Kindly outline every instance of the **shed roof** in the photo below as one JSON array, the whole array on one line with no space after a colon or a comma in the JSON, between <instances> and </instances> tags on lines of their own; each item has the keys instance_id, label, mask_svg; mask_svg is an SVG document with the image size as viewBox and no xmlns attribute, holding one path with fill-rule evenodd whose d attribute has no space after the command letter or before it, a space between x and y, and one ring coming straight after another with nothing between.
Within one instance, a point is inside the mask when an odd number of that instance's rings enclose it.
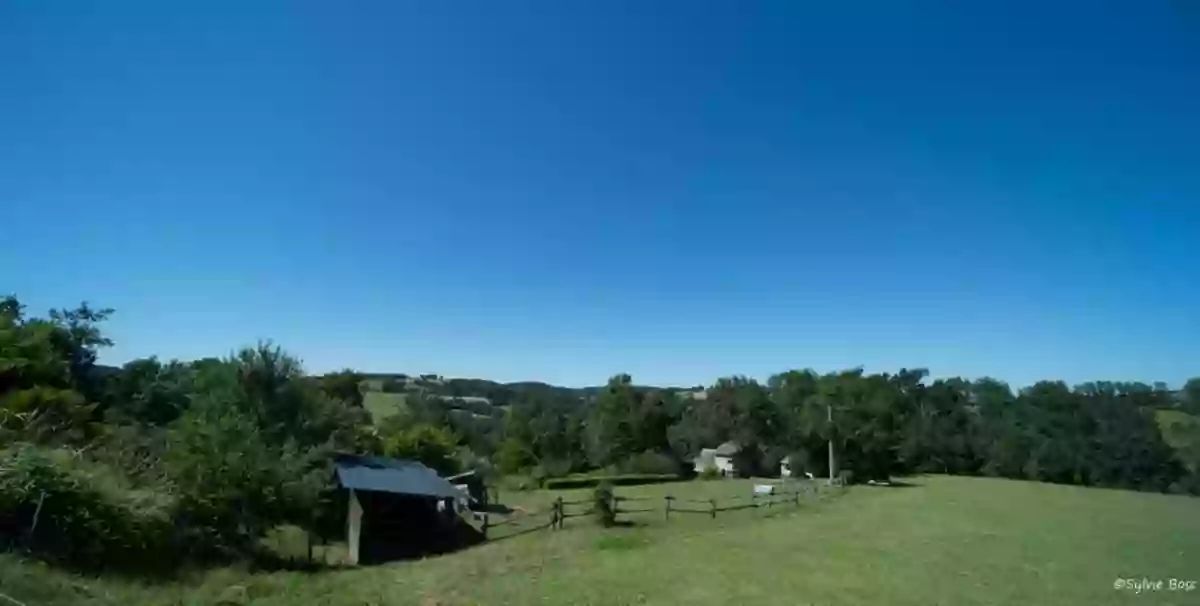
<instances>
[{"instance_id":1,"label":"shed roof","mask_svg":"<svg viewBox=\"0 0 1200 606\"><path fill-rule=\"evenodd\" d=\"M353 455L336 455L335 460L336 473L339 483L343 488L442 498L460 498L465 495L450 482L419 462L382 457Z\"/></svg>"}]
</instances>

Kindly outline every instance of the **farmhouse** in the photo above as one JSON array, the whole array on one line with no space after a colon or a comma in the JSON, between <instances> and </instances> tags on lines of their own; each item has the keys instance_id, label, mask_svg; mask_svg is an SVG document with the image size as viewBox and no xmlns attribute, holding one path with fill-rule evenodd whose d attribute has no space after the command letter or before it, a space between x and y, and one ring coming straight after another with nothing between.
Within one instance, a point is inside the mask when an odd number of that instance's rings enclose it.
<instances>
[{"instance_id":1,"label":"farmhouse","mask_svg":"<svg viewBox=\"0 0 1200 606\"><path fill-rule=\"evenodd\" d=\"M700 473L712 469L724 476L734 476L735 472L733 458L740 450L740 446L733 442L725 442L717 447L702 449L699 455L693 460L695 472Z\"/></svg>"},{"instance_id":2,"label":"farmhouse","mask_svg":"<svg viewBox=\"0 0 1200 606\"><path fill-rule=\"evenodd\" d=\"M373 456L339 455L334 459L338 485L347 491L347 559L349 564L370 563L450 551L481 541L483 536L459 516L471 499L464 491L429 468L417 462Z\"/></svg>"}]
</instances>

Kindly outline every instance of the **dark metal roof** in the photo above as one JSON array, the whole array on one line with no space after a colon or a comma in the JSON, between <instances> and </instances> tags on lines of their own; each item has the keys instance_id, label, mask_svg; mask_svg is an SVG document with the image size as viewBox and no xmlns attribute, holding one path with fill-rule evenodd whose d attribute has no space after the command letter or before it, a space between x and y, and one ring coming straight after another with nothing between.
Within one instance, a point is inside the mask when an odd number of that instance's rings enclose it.
<instances>
[{"instance_id":1,"label":"dark metal roof","mask_svg":"<svg viewBox=\"0 0 1200 606\"><path fill-rule=\"evenodd\" d=\"M418 462L381 457L352 455L336 455L335 460L336 474L341 487L351 489L444 498L463 498L464 493L434 471Z\"/></svg>"}]
</instances>

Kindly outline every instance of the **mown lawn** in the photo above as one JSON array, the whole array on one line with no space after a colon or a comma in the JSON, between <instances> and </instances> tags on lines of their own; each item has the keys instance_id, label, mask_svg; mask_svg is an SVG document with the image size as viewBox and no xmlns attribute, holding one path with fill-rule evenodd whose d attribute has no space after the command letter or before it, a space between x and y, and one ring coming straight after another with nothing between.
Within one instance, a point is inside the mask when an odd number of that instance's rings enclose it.
<instances>
[{"instance_id":1,"label":"mown lawn","mask_svg":"<svg viewBox=\"0 0 1200 606\"><path fill-rule=\"evenodd\" d=\"M566 530L534 532L448 556L378 567L313 574L287 573L248 575L231 570L214 571L188 583L148 586L125 582L71 577L6 557L0 559L0 591L33 606L92 603L137 606L155 604L216 604L222 595L251 605L461 604L766 604L1013 605L1200 604L1200 590L1135 593L1113 589L1115 578L1200 580L1200 499L989 479L932 476L912 479L913 487L859 487L803 505L720 513L715 521L701 514L663 521L660 509L632 528L601 530L585 519L571 520ZM715 481L618 488L619 494L661 497L663 493L698 495L746 492L746 483ZM553 493L519 493L529 504L550 502Z\"/></svg>"}]
</instances>

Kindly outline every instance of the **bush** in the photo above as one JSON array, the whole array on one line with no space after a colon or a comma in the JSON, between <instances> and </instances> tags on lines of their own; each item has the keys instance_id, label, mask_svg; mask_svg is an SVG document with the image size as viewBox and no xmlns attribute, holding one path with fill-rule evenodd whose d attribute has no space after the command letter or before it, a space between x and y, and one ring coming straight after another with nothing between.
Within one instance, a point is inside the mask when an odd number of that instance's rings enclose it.
<instances>
[{"instance_id":1,"label":"bush","mask_svg":"<svg viewBox=\"0 0 1200 606\"><path fill-rule=\"evenodd\" d=\"M703 480L713 480L721 478L722 476L719 470L715 467L710 466L703 469L698 475L699 478Z\"/></svg>"},{"instance_id":2,"label":"bush","mask_svg":"<svg viewBox=\"0 0 1200 606\"><path fill-rule=\"evenodd\" d=\"M548 479L544 481L544 487L548 489L565 489L593 487L605 483L616 486L640 485L678 481L687 479L678 475L668 474L629 474L625 475L591 476L576 476Z\"/></svg>"},{"instance_id":3,"label":"bush","mask_svg":"<svg viewBox=\"0 0 1200 606\"><path fill-rule=\"evenodd\" d=\"M204 406L189 410L172 429L169 449L163 461L166 478L178 497L174 512L182 538L188 545L189 556L203 560L226 560L251 554L260 538L271 528L284 523L310 523L318 507L318 498L323 478L315 476L321 472L311 459L320 457L320 452L301 453L291 447L273 448L267 445L255 424L237 411Z\"/></svg>"},{"instance_id":4,"label":"bush","mask_svg":"<svg viewBox=\"0 0 1200 606\"><path fill-rule=\"evenodd\" d=\"M389 457L418 461L443 475L453 475L460 470L456 455L456 444L454 435L446 428L429 424L419 423L409 427L392 430L383 437L384 454Z\"/></svg>"},{"instance_id":5,"label":"bush","mask_svg":"<svg viewBox=\"0 0 1200 606\"><path fill-rule=\"evenodd\" d=\"M594 510L597 521L602 527L610 527L614 525L616 513L614 503L613 485L610 482L604 481L597 484L593 492Z\"/></svg>"},{"instance_id":6,"label":"bush","mask_svg":"<svg viewBox=\"0 0 1200 606\"><path fill-rule=\"evenodd\" d=\"M120 478L101 467L87 465L66 451L51 451L24 445L0 453L0 541L11 547L24 546L36 557L85 570L163 571L175 564L171 545L172 527L168 513L169 503L158 494L129 492Z\"/></svg>"},{"instance_id":7,"label":"bush","mask_svg":"<svg viewBox=\"0 0 1200 606\"><path fill-rule=\"evenodd\" d=\"M681 467L673 457L659 452L645 451L631 457L617 466L618 471L622 474L645 474L668 475L678 475Z\"/></svg>"}]
</instances>

